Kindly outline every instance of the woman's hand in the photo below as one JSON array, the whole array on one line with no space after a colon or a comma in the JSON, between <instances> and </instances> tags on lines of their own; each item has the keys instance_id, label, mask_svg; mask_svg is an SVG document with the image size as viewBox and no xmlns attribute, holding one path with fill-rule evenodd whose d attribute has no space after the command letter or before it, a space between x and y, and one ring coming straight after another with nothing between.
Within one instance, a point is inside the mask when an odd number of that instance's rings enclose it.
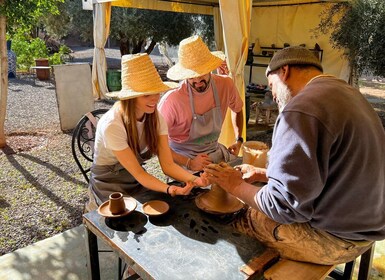
<instances>
[{"instance_id":1,"label":"woman's hand","mask_svg":"<svg viewBox=\"0 0 385 280\"><path fill-rule=\"evenodd\" d=\"M204 170L204 174L202 174L202 177L206 178L209 182L217 184L221 187L228 192L232 193L233 189L240 185L244 181L242 178L242 173L238 170L234 169L234 168L227 164L223 162L219 164L211 164L207 166Z\"/></svg>"},{"instance_id":2,"label":"woman's hand","mask_svg":"<svg viewBox=\"0 0 385 280\"><path fill-rule=\"evenodd\" d=\"M196 185L195 186L201 187L205 187L209 185L210 183L208 179L204 177L200 176L202 177L196 177L196 179L192 182Z\"/></svg>"},{"instance_id":3,"label":"woman's hand","mask_svg":"<svg viewBox=\"0 0 385 280\"><path fill-rule=\"evenodd\" d=\"M211 163L212 163L212 159L206 154L198 154L196 157L190 160L188 168L189 169L193 171L199 171L203 170L204 167Z\"/></svg>"},{"instance_id":4,"label":"woman's hand","mask_svg":"<svg viewBox=\"0 0 385 280\"><path fill-rule=\"evenodd\" d=\"M180 187L175 185L170 185L168 188L168 194L174 197L178 195L186 195L190 194L191 190L194 188L195 184L192 182L187 182L185 186L184 187Z\"/></svg>"}]
</instances>

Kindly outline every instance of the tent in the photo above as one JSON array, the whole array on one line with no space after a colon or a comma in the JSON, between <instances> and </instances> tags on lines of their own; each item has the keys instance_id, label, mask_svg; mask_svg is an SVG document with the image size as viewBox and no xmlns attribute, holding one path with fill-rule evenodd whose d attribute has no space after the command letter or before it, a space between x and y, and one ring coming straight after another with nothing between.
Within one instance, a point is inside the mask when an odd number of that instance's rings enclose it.
<instances>
[{"instance_id":1,"label":"tent","mask_svg":"<svg viewBox=\"0 0 385 280\"><path fill-rule=\"evenodd\" d=\"M109 32L111 12L111 6L181 12L214 15L215 38L217 49L225 52L230 72L243 100L245 100L245 81L248 82L250 67L245 67L249 44L255 42L258 46L275 47L281 47L285 44L295 45L304 44L311 49L316 43L322 48L322 62L326 73L332 74L348 81L350 71L348 62L342 56L341 52L331 47L328 36L323 36L315 38L311 30L319 24L319 13L329 5L338 2L344 2L348 0L93 0L94 20L94 42L95 46L92 73L93 90L95 98L104 98L104 94L108 91L106 83L106 62L104 49ZM231 127L229 112L224 124L220 141L227 146L234 142L234 136ZM250 81L266 84L263 67L260 67L254 71ZM91 0L83 0L83 7L89 4Z\"/></svg>"}]
</instances>

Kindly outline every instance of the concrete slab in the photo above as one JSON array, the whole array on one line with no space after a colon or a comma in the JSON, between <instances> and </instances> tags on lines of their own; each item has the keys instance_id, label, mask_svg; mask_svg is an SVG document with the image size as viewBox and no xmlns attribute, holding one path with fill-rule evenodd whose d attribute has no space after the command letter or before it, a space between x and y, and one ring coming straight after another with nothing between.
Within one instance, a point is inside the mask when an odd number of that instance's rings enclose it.
<instances>
[{"instance_id":1,"label":"concrete slab","mask_svg":"<svg viewBox=\"0 0 385 280\"><path fill-rule=\"evenodd\" d=\"M0 257L0 279L5 280L30 280L34 279L45 280L55 280L59 279L78 280L88 279L86 257L86 249L84 235L84 226L82 225L36 243ZM117 279L118 258L113 252L101 252L99 254L101 270L101 279ZM106 249L100 241L99 243L101 248Z\"/></svg>"}]
</instances>

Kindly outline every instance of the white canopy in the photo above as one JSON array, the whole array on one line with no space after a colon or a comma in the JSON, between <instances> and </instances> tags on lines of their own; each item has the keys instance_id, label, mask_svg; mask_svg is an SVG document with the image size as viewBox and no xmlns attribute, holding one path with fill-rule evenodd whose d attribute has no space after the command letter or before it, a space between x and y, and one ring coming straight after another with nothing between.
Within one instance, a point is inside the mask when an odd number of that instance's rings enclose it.
<instances>
[{"instance_id":1,"label":"white canopy","mask_svg":"<svg viewBox=\"0 0 385 280\"><path fill-rule=\"evenodd\" d=\"M325 35L315 38L311 30L317 27L320 20L319 13L332 3L348 1L346 0L215 0L93 0L94 18L94 29L95 51L92 72L94 96L102 99L107 91L106 80L106 60L103 47L108 37L110 22L111 6L193 13L214 15L215 38L218 49L225 51L228 65L235 83L243 100L245 99L245 81L248 82L250 68L245 66L249 43L258 41L260 45L269 47L273 44L277 47L283 47L284 42L293 45L305 44L312 49L316 43L323 49L323 58L322 62L325 73L332 74L348 81L350 71L348 62L342 57L342 53L332 48L329 42L329 36ZM220 142L227 146L235 141L229 116L227 116L222 131ZM263 68L253 70L252 82L267 84ZM247 130L244 129L244 137Z\"/></svg>"}]
</instances>

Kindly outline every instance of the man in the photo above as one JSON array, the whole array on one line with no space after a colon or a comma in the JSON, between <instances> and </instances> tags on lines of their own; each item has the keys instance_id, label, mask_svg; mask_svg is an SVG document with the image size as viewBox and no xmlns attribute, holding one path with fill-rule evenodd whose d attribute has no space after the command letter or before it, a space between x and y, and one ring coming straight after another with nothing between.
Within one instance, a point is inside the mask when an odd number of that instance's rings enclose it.
<instances>
[{"instance_id":1,"label":"man","mask_svg":"<svg viewBox=\"0 0 385 280\"><path fill-rule=\"evenodd\" d=\"M273 95L279 106L280 112L274 130L267 170L245 165L234 169L225 164L209 165L205 170L205 175L212 183L216 183L229 192L239 198L250 206L246 213L233 222L235 227L257 238L268 246L277 249L284 258L323 264L333 264L344 263L354 259L368 249L374 241L385 239L385 136L384 129L376 113L360 92L343 81L332 76L322 74L323 69L319 61L310 50L300 47L289 47L277 52L271 61L266 72ZM267 182L263 187L257 187L248 183L256 181Z\"/></svg>"},{"instance_id":2,"label":"man","mask_svg":"<svg viewBox=\"0 0 385 280\"><path fill-rule=\"evenodd\" d=\"M210 73L223 63L224 58L221 52L211 52L199 36L193 36L181 41L178 52L179 62L168 70L167 77L173 80L183 80L178 88L167 93L162 97L158 106L159 110L167 122L169 131L169 141L173 154L174 161L180 165L194 171L201 171L207 164L225 161L229 162L236 159L243 141L242 137L243 121L243 102L231 78L226 76L217 75ZM218 142L223 122L228 108L231 110L235 141L228 149Z\"/></svg>"}]
</instances>

